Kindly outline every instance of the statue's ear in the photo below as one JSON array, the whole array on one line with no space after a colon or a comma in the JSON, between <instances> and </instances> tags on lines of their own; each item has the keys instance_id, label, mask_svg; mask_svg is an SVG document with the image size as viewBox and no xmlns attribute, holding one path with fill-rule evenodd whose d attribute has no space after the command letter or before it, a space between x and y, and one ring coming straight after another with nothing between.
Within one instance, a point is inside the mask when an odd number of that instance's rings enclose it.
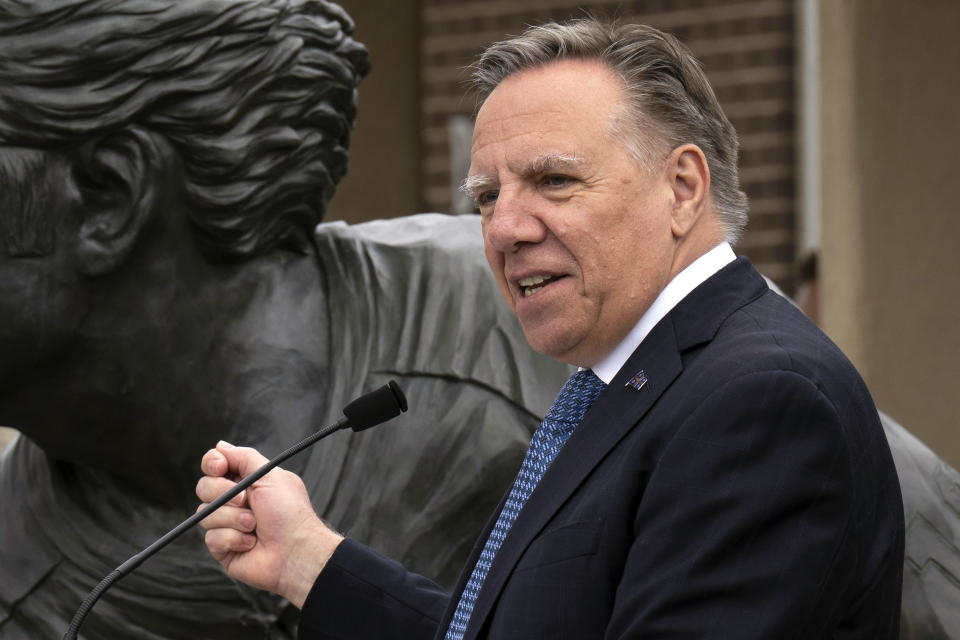
<instances>
[{"instance_id":1,"label":"statue's ear","mask_svg":"<svg viewBox=\"0 0 960 640\"><path fill-rule=\"evenodd\" d=\"M129 128L83 145L74 157L71 168L73 181L79 196L79 221L75 247L78 270L87 275L95 276L107 274L122 265L129 256L148 223L160 207L160 202L168 177L167 165L172 157L168 145L156 135L138 128Z\"/></svg>"}]
</instances>

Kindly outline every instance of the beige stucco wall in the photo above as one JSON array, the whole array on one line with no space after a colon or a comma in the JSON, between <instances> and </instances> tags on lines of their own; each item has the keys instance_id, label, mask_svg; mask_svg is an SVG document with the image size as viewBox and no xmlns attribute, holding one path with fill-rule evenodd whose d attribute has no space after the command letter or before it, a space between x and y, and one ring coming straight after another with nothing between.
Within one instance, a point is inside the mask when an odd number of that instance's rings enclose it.
<instances>
[{"instance_id":1,"label":"beige stucco wall","mask_svg":"<svg viewBox=\"0 0 960 640\"><path fill-rule=\"evenodd\" d=\"M879 407L897 419L953 466L960 467L960 268L960 212L957 205L958 155L960 148L960 40L955 32L960 22L960 2L941 0L907 3L897 0L820 0L821 61L822 228L821 297L823 328L838 342L864 375Z\"/></svg>"},{"instance_id":2,"label":"beige stucco wall","mask_svg":"<svg viewBox=\"0 0 960 640\"><path fill-rule=\"evenodd\" d=\"M337 0L356 22L355 38L367 46L372 64L371 73L360 83L358 120L351 142L348 174L339 185L327 211L326 220L343 219L353 222L420 212L419 121L419 2L388 0Z\"/></svg>"}]
</instances>

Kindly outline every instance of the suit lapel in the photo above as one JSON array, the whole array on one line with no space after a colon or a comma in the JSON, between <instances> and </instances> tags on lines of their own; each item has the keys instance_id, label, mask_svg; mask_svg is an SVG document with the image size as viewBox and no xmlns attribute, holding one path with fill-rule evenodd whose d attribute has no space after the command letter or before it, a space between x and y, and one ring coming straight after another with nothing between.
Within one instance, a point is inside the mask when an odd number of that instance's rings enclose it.
<instances>
[{"instance_id":1,"label":"suit lapel","mask_svg":"<svg viewBox=\"0 0 960 640\"><path fill-rule=\"evenodd\" d=\"M660 323L636 351L587 413L529 498L499 550L475 604L464 640L476 638L506 581L529 544L543 529L549 520L611 449L636 425L682 370L682 366L672 323L668 321ZM626 384L641 369L647 381L639 390Z\"/></svg>"}]
</instances>

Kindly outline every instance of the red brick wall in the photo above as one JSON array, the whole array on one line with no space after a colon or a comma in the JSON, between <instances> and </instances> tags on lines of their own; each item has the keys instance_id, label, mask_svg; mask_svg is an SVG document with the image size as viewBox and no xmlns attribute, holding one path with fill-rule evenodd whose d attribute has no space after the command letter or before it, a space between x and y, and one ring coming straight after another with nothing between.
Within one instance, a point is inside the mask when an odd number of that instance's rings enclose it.
<instances>
[{"instance_id":1,"label":"red brick wall","mask_svg":"<svg viewBox=\"0 0 960 640\"><path fill-rule=\"evenodd\" d=\"M522 31L526 25L584 15L584 9L603 15L616 15L631 21L644 22L673 33L689 46L702 62L726 112L741 136L740 168L741 184L751 200L750 224L736 251L750 257L761 271L775 280L790 293L793 289L795 186L794 135L794 19L793 0L636 0L624 2L580 2L568 0L423 0L421 53L422 123L422 199L426 210L450 211L451 199L447 122L453 115L472 115L475 105L464 94L465 67L489 43Z\"/></svg>"}]
</instances>

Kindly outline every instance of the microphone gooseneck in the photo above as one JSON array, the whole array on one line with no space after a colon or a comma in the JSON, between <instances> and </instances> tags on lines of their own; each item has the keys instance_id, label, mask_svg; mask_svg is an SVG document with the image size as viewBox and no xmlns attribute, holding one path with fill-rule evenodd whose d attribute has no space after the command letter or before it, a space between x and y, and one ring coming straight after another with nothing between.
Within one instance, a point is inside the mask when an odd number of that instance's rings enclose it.
<instances>
[{"instance_id":1,"label":"microphone gooseneck","mask_svg":"<svg viewBox=\"0 0 960 640\"><path fill-rule=\"evenodd\" d=\"M387 384L352 401L343 409L344 417L332 425L327 426L287 449L246 477L203 509L189 517L155 542L117 567L92 590L78 608L62 640L76 640L80 628L86 616L105 591L120 579L134 570L146 560L194 525L201 521L281 463L333 432L349 427L358 432L386 421L406 411L408 407L405 396L399 386L393 379Z\"/></svg>"}]
</instances>

